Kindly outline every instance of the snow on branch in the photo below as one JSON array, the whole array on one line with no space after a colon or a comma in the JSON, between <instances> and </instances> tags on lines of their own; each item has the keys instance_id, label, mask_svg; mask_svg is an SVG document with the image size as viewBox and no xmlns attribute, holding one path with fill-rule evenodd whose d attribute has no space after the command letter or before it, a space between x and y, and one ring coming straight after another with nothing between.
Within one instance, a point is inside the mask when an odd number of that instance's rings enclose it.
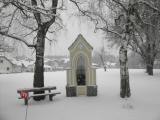
<instances>
[{"instance_id":1,"label":"snow on branch","mask_svg":"<svg viewBox=\"0 0 160 120\"><path fill-rule=\"evenodd\" d=\"M124 9L126 13L127 12L127 8L119 1L121 0L111 0L123 8L123 11Z\"/></svg>"},{"instance_id":2,"label":"snow on branch","mask_svg":"<svg viewBox=\"0 0 160 120\"><path fill-rule=\"evenodd\" d=\"M6 4L10 4L14 6L18 9L25 15L27 16L25 12L25 11L27 12L34 13L42 15L51 19L56 17L56 18L60 19L59 14L55 12L57 9L61 9L62 10L64 9L64 5L63 0L62 1L60 6L58 8L57 5L51 5L53 6L49 8L43 7L43 6L41 3L42 7L41 6L37 4L37 0L31 0L31 3L28 3L28 1L24 2L20 0L9 0L7 1L0 1L1 3ZM59 2L53 0L52 3L52 4L57 3ZM41 22L40 20L39 23Z\"/></svg>"},{"instance_id":3,"label":"snow on branch","mask_svg":"<svg viewBox=\"0 0 160 120\"><path fill-rule=\"evenodd\" d=\"M21 42L22 42L29 47L30 47L34 48L36 45L29 44L27 41L19 37L15 36L11 34L9 34L5 32L0 31L0 34L4 36L12 38Z\"/></svg>"},{"instance_id":4,"label":"snow on branch","mask_svg":"<svg viewBox=\"0 0 160 120\"><path fill-rule=\"evenodd\" d=\"M152 5L146 1L142 0L139 0L137 3L146 5L147 6L160 14L160 10L156 7ZM136 3L135 2L135 4L136 4Z\"/></svg>"},{"instance_id":5,"label":"snow on branch","mask_svg":"<svg viewBox=\"0 0 160 120\"><path fill-rule=\"evenodd\" d=\"M75 4L79 11L82 15L88 17L90 20L95 22L97 26L98 23L98 20L94 18L90 15L92 13L90 11L82 10L79 5L79 2L72 0L70 0L71 2Z\"/></svg>"},{"instance_id":6,"label":"snow on branch","mask_svg":"<svg viewBox=\"0 0 160 120\"><path fill-rule=\"evenodd\" d=\"M82 10L79 5L79 2L78 2L74 0L70 0L71 2L75 4L79 11L82 15L87 17L91 19L90 20L95 22L95 31L99 29L105 32L106 32L117 35L118 36L121 38L122 38L122 35L116 31L109 29L108 25L108 21L99 13L92 11ZM106 25L103 27L98 27L99 22L98 21L99 18L102 22L103 20L103 23ZM92 17L94 16L97 18Z\"/></svg>"}]
</instances>

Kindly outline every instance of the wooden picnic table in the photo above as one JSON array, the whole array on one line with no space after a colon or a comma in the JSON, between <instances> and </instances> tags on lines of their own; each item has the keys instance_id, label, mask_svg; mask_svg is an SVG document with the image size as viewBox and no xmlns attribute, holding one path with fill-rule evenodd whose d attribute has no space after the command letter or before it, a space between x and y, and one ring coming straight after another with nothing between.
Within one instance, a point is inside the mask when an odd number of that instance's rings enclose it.
<instances>
[{"instance_id":1,"label":"wooden picnic table","mask_svg":"<svg viewBox=\"0 0 160 120\"><path fill-rule=\"evenodd\" d=\"M25 106L26 105L28 105L28 100L31 98L39 96L49 96L49 100L52 101L53 100L52 97L58 94L62 94L59 92L51 92L51 90L56 90L56 86L49 86L47 87L43 87L37 88L39 87L33 88L27 88L19 89L18 88L17 93L21 94L20 95L19 99L24 99ZM39 91L48 91L48 93L36 94L29 94L32 92L38 92Z\"/></svg>"}]
</instances>

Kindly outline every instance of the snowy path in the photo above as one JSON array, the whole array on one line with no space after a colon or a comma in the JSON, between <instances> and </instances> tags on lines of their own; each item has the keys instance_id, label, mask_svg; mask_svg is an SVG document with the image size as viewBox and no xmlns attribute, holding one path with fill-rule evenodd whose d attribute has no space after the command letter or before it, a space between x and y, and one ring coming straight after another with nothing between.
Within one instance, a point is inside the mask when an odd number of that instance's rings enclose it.
<instances>
[{"instance_id":1,"label":"snowy path","mask_svg":"<svg viewBox=\"0 0 160 120\"><path fill-rule=\"evenodd\" d=\"M98 97L87 97L83 96L70 98L65 97L66 72L51 72L45 73L45 85L56 85L58 89L57 90L62 92L62 94L56 96L53 102L49 102L48 98L44 101L36 102L32 100L29 101L28 118L27 120L160 120L160 70L155 70L155 76L149 76L144 73L144 70L130 70L130 81L132 97L127 100L123 99L122 100L119 96L120 83L119 76L119 69L113 69L106 72L102 70L97 70ZM6 74L0 75L0 120L24 120L26 106L23 105L23 101L18 100L18 95L16 92L17 89L27 87L32 87L33 77L33 73L20 73L16 74Z\"/></svg>"}]
</instances>

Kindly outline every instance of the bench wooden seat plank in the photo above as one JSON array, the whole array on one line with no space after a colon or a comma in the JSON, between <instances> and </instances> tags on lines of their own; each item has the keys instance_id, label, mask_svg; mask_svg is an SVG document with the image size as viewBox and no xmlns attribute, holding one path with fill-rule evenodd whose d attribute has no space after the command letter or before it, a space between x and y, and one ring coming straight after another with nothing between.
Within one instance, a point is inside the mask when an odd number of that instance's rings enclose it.
<instances>
[{"instance_id":1,"label":"bench wooden seat plank","mask_svg":"<svg viewBox=\"0 0 160 120\"><path fill-rule=\"evenodd\" d=\"M49 93L37 94L30 95L28 98L29 99L33 97L42 96L53 95L53 96L57 94L62 94L60 92L56 92L54 93ZM19 97L19 99L24 99L20 97Z\"/></svg>"},{"instance_id":2,"label":"bench wooden seat plank","mask_svg":"<svg viewBox=\"0 0 160 120\"><path fill-rule=\"evenodd\" d=\"M53 99L51 98L57 94L62 94L59 92L54 92L56 93L51 93L39 94L35 94L30 96L29 98L40 96L47 96L48 95L49 96L49 100L52 101Z\"/></svg>"},{"instance_id":3,"label":"bench wooden seat plank","mask_svg":"<svg viewBox=\"0 0 160 120\"><path fill-rule=\"evenodd\" d=\"M52 97L58 94L61 94L61 92L53 92L55 93L50 93L38 94L34 94L29 96L28 99L29 100L31 98L39 96L47 96L48 95L49 96L49 100L52 101L53 100ZM19 99L24 99L20 97L19 97Z\"/></svg>"},{"instance_id":4,"label":"bench wooden seat plank","mask_svg":"<svg viewBox=\"0 0 160 120\"><path fill-rule=\"evenodd\" d=\"M51 95L62 94L60 92L56 92L54 93L50 93L38 94L31 95L29 98L40 96L44 96Z\"/></svg>"},{"instance_id":5,"label":"bench wooden seat plank","mask_svg":"<svg viewBox=\"0 0 160 120\"><path fill-rule=\"evenodd\" d=\"M56 88L56 86L49 86L47 87L42 87L38 88L40 87L34 88L26 88L17 90L17 93L19 93L23 91L24 92L33 92L37 91L50 90L55 90Z\"/></svg>"}]
</instances>

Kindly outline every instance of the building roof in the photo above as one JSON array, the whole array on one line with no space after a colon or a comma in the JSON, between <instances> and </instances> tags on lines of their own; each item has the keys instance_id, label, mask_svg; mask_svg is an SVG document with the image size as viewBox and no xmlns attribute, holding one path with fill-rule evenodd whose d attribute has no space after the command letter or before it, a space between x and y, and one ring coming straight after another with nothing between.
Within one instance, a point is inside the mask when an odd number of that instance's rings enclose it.
<instances>
[{"instance_id":1,"label":"building roof","mask_svg":"<svg viewBox=\"0 0 160 120\"><path fill-rule=\"evenodd\" d=\"M64 63L66 63L70 61L70 59L69 58L65 58L64 61Z\"/></svg>"},{"instance_id":2,"label":"building roof","mask_svg":"<svg viewBox=\"0 0 160 120\"><path fill-rule=\"evenodd\" d=\"M20 61L22 65L23 63L25 67L29 66L30 65L34 65L35 61L30 61L22 60Z\"/></svg>"},{"instance_id":3,"label":"building roof","mask_svg":"<svg viewBox=\"0 0 160 120\"><path fill-rule=\"evenodd\" d=\"M48 65L44 65L44 68L52 68L52 67Z\"/></svg>"},{"instance_id":4,"label":"building roof","mask_svg":"<svg viewBox=\"0 0 160 120\"><path fill-rule=\"evenodd\" d=\"M5 52L4 49L3 50L0 46L0 52Z\"/></svg>"},{"instance_id":5,"label":"building roof","mask_svg":"<svg viewBox=\"0 0 160 120\"><path fill-rule=\"evenodd\" d=\"M19 60L19 61L13 58L9 58L5 56L0 56L1 59L2 57L6 59L8 61L13 65L20 66L22 66L22 64L26 67L29 65L34 64L34 61L29 61L31 62L23 60Z\"/></svg>"},{"instance_id":6,"label":"building roof","mask_svg":"<svg viewBox=\"0 0 160 120\"><path fill-rule=\"evenodd\" d=\"M13 65L14 65L12 61L6 57L4 56L0 56L0 58L4 58L10 63Z\"/></svg>"},{"instance_id":7,"label":"building roof","mask_svg":"<svg viewBox=\"0 0 160 120\"><path fill-rule=\"evenodd\" d=\"M79 42L77 41L81 40L85 43L87 44L90 49L94 49L93 48L86 40L83 36L82 34L79 34L75 41L74 41L68 49L70 50L70 49L74 48L74 46Z\"/></svg>"}]
</instances>

